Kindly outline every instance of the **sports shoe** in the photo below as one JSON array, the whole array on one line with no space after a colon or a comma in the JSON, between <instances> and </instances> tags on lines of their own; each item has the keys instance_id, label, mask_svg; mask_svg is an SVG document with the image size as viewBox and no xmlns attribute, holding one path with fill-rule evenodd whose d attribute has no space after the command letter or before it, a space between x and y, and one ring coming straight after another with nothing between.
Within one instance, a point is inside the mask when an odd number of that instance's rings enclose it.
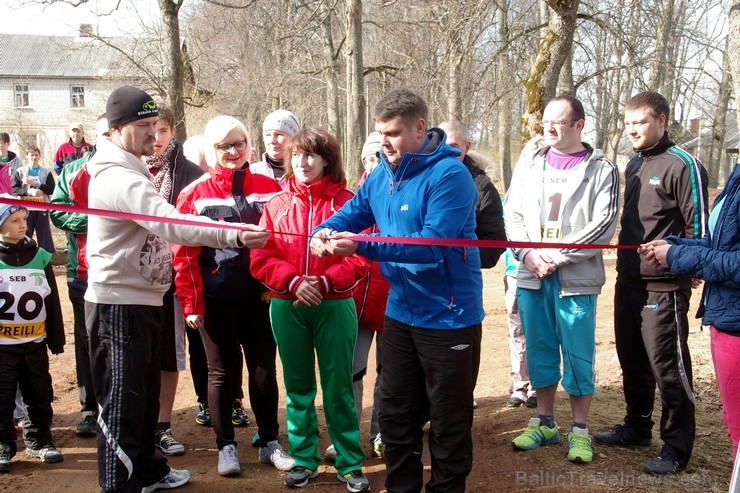
<instances>
[{"instance_id":1,"label":"sports shoe","mask_svg":"<svg viewBox=\"0 0 740 493\"><path fill-rule=\"evenodd\" d=\"M185 451L185 447L172 436L171 427L166 429L157 431L155 435L155 444L165 455L182 455Z\"/></svg>"},{"instance_id":2,"label":"sports shoe","mask_svg":"<svg viewBox=\"0 0 740 493\"><path fill-rule=\"evenodd\" d=\"M62 453L57 450L53 445L47 445L39 449L26 448L26 454L31 457L37 458L48 464L63 462L63 457Z\"/></svg>"},{"instance_id":3,"label":"sports shoe","mask_svg":"<svg viewBox=\"0 0 740 493\"><path fill-rule=\"evenodd\" d=\"M231 418L233 425L237 427L244 427L249 425L249 418L246 412L243 407L241 399L236 398L233 403Z\"/></svg>"},{"instance_id":4,"label":"sports shoe","mask_svg":"<svg viewBox=\"0 0 740 493\"><path fill-rule=\"evenodd\" d=\"M361 470L355 470L345 475L337 474L337 478L342 482L346 484L348 491L355 493L365 492L370 491L370 484L368 480Z\"/></svg>"},{"instance_id":5,"label":"sports shoe","mask_svg":"<svg viewBox=\"0 0 740 493\"><path fill-rule=\"evenodd\" d=\"M240 474L241 470L237 454L237 450L235 444L230 444L223 447L218 453L218 464L217 469L219 475L226 476Z\"/></svg>"},{"instance_id":6,"label":"sports shoe","mask_svg":"<svg viewBox=\"0 0 740 493\"><path fill-rule=\"evenodd\" d=\"M75 432L79 436L96 436L97 432L97 428L96 421L95 417L91 415L85 415L81 420L77 426Z\"/></svg>"},{"instance_id":7,"label":"sports shoe","mask_svg":"<svg viewBox=\"0 0 740 493\"><path fill-rule=\"evenodd\" d=\"M6 473L10 472L10 468L12 455L11 450L9 445L5 443L0 443L0 473Z\"/></svg>"},{"instance_id":8,"label":"sports shoe","mask_svg":"<svg viewBox=\"0 0 740 493\"><path fill-rule=\"evenodd\" d=\"M371 442L372 445L371 456L376 457L383 458L385 451L385 446L382 440L380 433L379 432Z\"/></svg>"},{"instance_id":9,"label":"sports shoe","mask_svg":"<svg viewBox=\"0 0 740 493\"><path fill-rule=\"evenodd\" d=\"M313 471L302 466L294 466L290 472L287 475L285 479L285 485L289 487L295 487L299 488L304 487L307 485L310 479L315 479L318 475L318 471Z\"/></svg>"},{"instance_id":10,"label":"sports shoe","mask_svg":"<svg viewBox=\"0 0 740 493\"><path fill-rule=\"evenodd\" d=\"M291 471L295 465L295 461L291 456L286 453L277 440L269 441L264 447L259 447L259 461L263 464L273 465L277 469L284 472Z\"/></svg>"},{"instance_id":11,"label":"sports shoe","mask_svg":"<svg viewBox=\"0 0 740 493\"><path fill-rule=\"evenodd\" d=\"M520 406L526 402L515 396L511 396L507 401L505 405L510 408L515 408Z\"/></svg>"},{"instance_id":12,"label":"sports shoe","mask_svg":"<svg viewBox=\"0 0 740 493\"><path fill-rule=\"evenodd\" d=\"M336 460L336 450L333 444L330 444L327 448L324 455L325 460L332 462Z\"/></svg>"},{"instance_id":13,"label":"sports shoe","mask_svg":"<svg viewBox=\"0 0 740 493\"><path fill-rule=\"evenodd\" d=\"M198 411L196 415L195 421L198 425L205 426L211 426L212 422L208 402L204 403L198 403Z\"/></svg>"},{"instance_id":14,"label":"sports shoe","mask_svg":"<svg viewBox=\"0 0 740 493\"><path fill-rule=\"evenodd\" d=\"M537 398L536 396L532 396L528 397L524 405L528 408L537 408L538 403Z\"/></svg>"},{"instance_id":15,"label":"sports shoe","mask_svg":"<svg viewBox=\"0 0 740 493\"><path fill-rule=\"evenodd\" d=\"M157 483L147 486L142 489L142 493L150 493L159 489L171 489L179 487L183 485L189 481L192 475L191 471L187 470L181 470L170 468L169 472L161 479Z\"/></svg>"},{"instance_id":16,"label":"sports shoe","mask_svg":"<svg viewBox=\"0 0 740 493\"><path fill-rule=\"evenodd\" d=\"M530 418L528 426L523 433L512 440L512 445L515 449L524 450L531 450L544 445L550 445L560 443L560 438L557 423L551 428L540 425L540 418Z\"/></svg>"},{"instance_id":17,"label":"sports shoe","mask_svg":"<svg viewBox=\"0 0 740 493\"><path fill-rule=\"evenodd\" d=\"M473 409L477 409L478 405L478 404L477 400L473 399L472 405L473 403Z\"/></svg>"},{"instance_id":18,"label":"sports shoe","mask_svg":"<svg viewBox=\"0 0 740 493\"><path fill-rule=\"evenodd\" d=\"M651 445L651 436L644 437L640 435L637 429L623 425L615 425L610 431L604 432L598 432L594 434L594 439L597 443L605 445L619 446L629 448L648 449Z\"/></svg>"},{"instance_id":19,"label":"sports shoe","mask_svg":"<svg viewBox=\"0 0 740 493\"><path fill-rule=\"evenodd\" d=\"M671 453L663 449L658 456L647 463L644 468L644 472L654 475L663 475L676 473L684 470L686 466L681 464Z\"/></svg>"},{"instance_id":20,"label":"sports shoe","mask_svg":"<svg viewBox=\"0 0 740 493\"><path fill-rule=\"evenodd\" d=\"M588 429L573 427L571 432L568 433L569 451L567 455L568 460L575 463L590 463L593 459L593 453L591 443L591 437L589 436Z\"/></svg>"}]
</instances>

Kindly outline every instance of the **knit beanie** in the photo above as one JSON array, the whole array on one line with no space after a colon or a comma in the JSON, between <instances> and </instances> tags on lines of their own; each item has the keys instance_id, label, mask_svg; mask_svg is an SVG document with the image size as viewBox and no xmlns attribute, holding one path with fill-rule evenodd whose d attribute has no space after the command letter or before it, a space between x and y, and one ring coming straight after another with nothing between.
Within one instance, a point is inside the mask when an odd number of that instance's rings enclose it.
<instances>
[{"instance_id":1,"label":"knit beanie","mask_svg":"<svg viewBox=\"0 0 740 493\"><path fill-rule=\"evenodd\" d=\"M0 204L0 228L7 219L13 214L19 211L23 210L27 210L26 208L18 205ZM2 194L0 196L8 198L16 198L6 194Z\"/></svg>"},{"instance_id":2,"label":"knit beanie","mask_svg":"<svg viewBox=\"0 0 740 493\"><path fill-rule=\"evenodd\" d=\"M367 156L374 155L381 150L381 136L379 132L371 132L368 136L362 148L361 159L364 160Z\"/></svg>"},{"instance_id":3,"label":"knit beanie","mask_svg":"<svg viewBox=\"0 0 740 493\"><path fill-rule=\"evenodd\" d=\"M283 109L279 109L271 113L265 118L263 126L263 134L270 130L274 130L291 137L299 131L301 126L297 117L289 111Z\"/></svg>"},{"instance_id":4,"label":"knit beanie","mask_svg":"<svg viewBox=\"0 0 740 493\"><path fill-rule=\"evenodd\" d=\"M140 89L130 86L122 86L113 91L108 98L106 105L106 113L108 120L109 128L119 127L128 123L147 118L159 116L158 107L150 95Z\"/></svg>"}]
</instances>

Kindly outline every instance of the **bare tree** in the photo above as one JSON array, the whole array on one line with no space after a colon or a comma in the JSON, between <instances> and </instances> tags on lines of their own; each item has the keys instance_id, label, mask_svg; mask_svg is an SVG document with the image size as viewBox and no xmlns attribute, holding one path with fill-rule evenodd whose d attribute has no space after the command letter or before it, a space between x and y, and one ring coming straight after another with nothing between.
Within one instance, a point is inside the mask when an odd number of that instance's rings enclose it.
<instances>
[{"instance_id":1,"label":"bare tree","mask_svg":"<svg viewBox=\"0 0 740 493\"><path fill-rule=\"evenodd\" d=\"M526 97L526 105L523 117L525 126L522 128L523 140L527 140L541 129L540 122L545 102L556 95L557 86L563 64L571 50L576 23L579 0L545 0L550 9L550 18L536 58L525 83Z\"/></svg>"},{"instance_id":2,"label":"bare tree","mask_svg":"<svg viewBox=\"0 0 740 493\"><path fill-rule=\"evenodd\" d=\"M740 102L740 0L732 0L730 3L730 10L729 14L730 22L728 37L727 55L729 60L729 64L734 90L734 98L736 103ZM738 104L738 120L740 123L740 104Z\"/></svg>"},{"instance_id":3,"label":"bare tree","mask_svg":"<svg viewBox=\"0 0 740 493\"><path fill-rule=\"evenodd\" d=\"M345 147L345 163L351 183L361 175L361 165L360 160L361 149L368 131L367 125L366 110L367 105L365 95L362 16L362 0L346 0L347 38L347 46L346 55L348 76L347 105L347 120Z\"/></svg>"}]
</instances>

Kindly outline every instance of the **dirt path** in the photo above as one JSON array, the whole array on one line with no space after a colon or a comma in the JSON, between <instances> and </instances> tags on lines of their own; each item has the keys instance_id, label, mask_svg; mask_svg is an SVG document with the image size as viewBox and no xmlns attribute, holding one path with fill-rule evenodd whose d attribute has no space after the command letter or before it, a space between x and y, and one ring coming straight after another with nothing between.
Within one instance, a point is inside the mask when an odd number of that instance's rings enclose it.
<instances>
[{"instance_id":1,"label":"dirt path","mask_svg":"<svg viewBox=\"0 0 740 493\"><path fill-rule=\"evenodd\" d=\"M698 434L694 454L686 473L666 478L654 478L642 473L642 465L660 451L657 438L650 450L633 451L595 446L595 462L586 466L572 465L565 458L567 443L525 453L513 451L509 442L525 426L533 411L525 408L509 409L504 407L510 381L501 266L484 274L486 316L485 320L481 368L476 397L479 403L474 422L474 468L468 480L468 492L607 492L662 491L674 493L692 491L727 492L731 466L731 446L721 419L721 409L712 370L707 331L699 331L699 321L691 321L690 345L694 364ZM60 268L57 280L62 290L68 345L63 355L50 357L55 393L54 437L65 458L63 463L46 465L26 457L19 438L19 453L12 462L12 473L0 476L0 492L59 492L90 493L98 491L94 439L81 439L74 434L74 427L79 420L72 340L72 313L66 296L64 274ZM242 473L238 478L223 478L216 473L217 455L213 430L195 425L196 401L189 373L184 371L181 376L173 420L174 435L187 447L186 455L170 458L171 466L193 470L193 480L179 491L185 493L284 492L283 473L258 463L256 450L249 446L255 425L237 430ZM597 366L599 389L594 398L590 419L590 430L601 430L621 421L624 413L619 367L614 348L612 323L614 266L608 266L608 282L599 300L599 317L597 331ZM336 480L334 468L328 463L321 466L319 478L304 491L339 493L347 489ZM374 492L384 491L385 466L380 459L368 459L364 464ZM569 407L566 394L559 392L556 403L557 418L563 425L569 422ZM363 437L368 435L370 395L367 391L362 425ZM321 451L327 444L327 434L322 427ZM372 388L374 376L368 375L364 386ZM284 407L281 407L282 434L285 429ZM659 407L654 414L657 422L660 414ZM424 457L428 474L429 457Z\"/></svg>"}]
</instances>

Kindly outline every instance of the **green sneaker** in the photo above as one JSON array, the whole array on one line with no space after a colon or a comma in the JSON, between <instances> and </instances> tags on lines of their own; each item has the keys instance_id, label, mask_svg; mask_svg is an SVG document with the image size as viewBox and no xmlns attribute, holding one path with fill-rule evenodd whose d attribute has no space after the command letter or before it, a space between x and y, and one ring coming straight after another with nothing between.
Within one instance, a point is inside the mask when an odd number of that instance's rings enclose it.
<instances>
[{"instance_id":1,"label":"green sneaker","mask_svg":"<svg viewBox=\"0 0 740 493\"><path fill-rule=\"evenodd\" d=\"M575 463L590 463L593 459L593 454L591 442L591 437L589 436L588 429L583 429L574 427L570 433L568 433L569 451L567 455L568 460Z\"/></svg>"},{"instance_id":2,"label":"green sneaker","mask_svg":"<svg viewBox=\"0 0 740 493\"><path fill-rule=\"evenodd\" d=\"M530 418L529 424L526 430L512 441L513 448L521 450L531 450L544 445L549 445L558 444L560 440L557 423L552 429L545 426L540 426L540 418Z\"/></svg>"}]
</instances>

